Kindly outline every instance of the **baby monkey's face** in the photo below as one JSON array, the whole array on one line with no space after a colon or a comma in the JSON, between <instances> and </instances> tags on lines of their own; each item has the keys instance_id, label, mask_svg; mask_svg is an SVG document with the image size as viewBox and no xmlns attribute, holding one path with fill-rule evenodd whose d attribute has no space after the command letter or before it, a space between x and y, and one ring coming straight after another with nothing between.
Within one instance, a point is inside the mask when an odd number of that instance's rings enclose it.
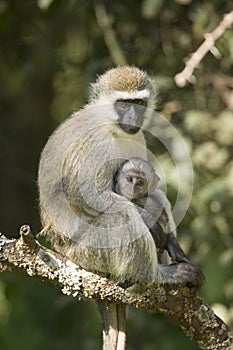
<instances>
[{"instance_id":1,"label":"baby monkey's face","mask_svg":"<svg viewBox=\"0 0 233 350\"><path fill-rule=\"evenodd\" d=\"M137 157L133 157L123 163L117 172L115 178L114 182L115 186L115 192L131 201L133 200L136 201L137 199L146 198L155 190L159 181L159 176L155 172L153 166L149 162Z\"/></svg>"},{"instance_id":2,"label":"baby monkey's face","mask_svg":"<svg viewBox=\"0 0 233 350\"><path fill-rule=\"evenodd\" d=\"M124 173L124 172L119 176L118 181L118 189L121 195L125 197L130 201L134 199L140 198L147 197L148 193L148 183L145 174L141 173L141 174L130 172Z\"/></svg>"}]
</instances>

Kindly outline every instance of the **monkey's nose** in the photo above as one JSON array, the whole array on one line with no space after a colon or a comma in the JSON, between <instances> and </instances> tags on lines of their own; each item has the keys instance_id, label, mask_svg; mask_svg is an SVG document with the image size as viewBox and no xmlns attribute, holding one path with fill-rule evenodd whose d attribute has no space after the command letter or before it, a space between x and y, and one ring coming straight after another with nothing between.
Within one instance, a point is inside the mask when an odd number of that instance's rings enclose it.
<instances>
[{"instance_id":1,"label":"monkey's nose","mask_svg":"<svg viewBox=\"0 0 233 350\"><path fill-rule=\"evenodd\" d=\"M132 200L134 195L134 191L132 190L133 191L128 191L127 194L127 199L131 201Z\"/></svg>"},{"instance_id":2,"label":"monkey's nose","mask_svg":"<svg viewBox=\"0 0 233 350\"><path fill-rule=\"evenodd\" d=\"M121 117L119 124L123 130L129 134L136 134L140 129L142 125L144 117L144 114L139 110L137 105L131 103L127 111Z\"/></svg>"}]
</instances>

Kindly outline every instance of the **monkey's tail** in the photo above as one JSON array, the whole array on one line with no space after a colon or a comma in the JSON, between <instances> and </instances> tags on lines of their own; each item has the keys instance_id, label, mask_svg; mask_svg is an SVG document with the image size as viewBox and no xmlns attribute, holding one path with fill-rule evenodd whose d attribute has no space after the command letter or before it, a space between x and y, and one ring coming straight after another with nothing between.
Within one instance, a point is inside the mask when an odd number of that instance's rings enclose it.
<instances>
[{"instance_id":1,"label":"monkey's tail","mask_svg":"<svg viewBox=\"0 0 233 350\"><path fill-rule=\"evenodd\" d=\"M98 307L101 317L103 329L103 350L125 350L126 342L126 305L122 303L119 304L103 300L97 302Z\"/></svg>"},{"instance_id":2,"label":"monkey's tail","mask_svg":"<svg viewBox=\"0 0 233 350\"><path fill-rule=\"evenodd\" d=\"M186 283L195 287L200 288L202 285L205 279L203 274L201 270L197 267L189 263L180 263L176 264L166 265L158 264L158 266L156 280L159 282L163 283L178 284L184 284Z\"/></svg>"}]
</instances>

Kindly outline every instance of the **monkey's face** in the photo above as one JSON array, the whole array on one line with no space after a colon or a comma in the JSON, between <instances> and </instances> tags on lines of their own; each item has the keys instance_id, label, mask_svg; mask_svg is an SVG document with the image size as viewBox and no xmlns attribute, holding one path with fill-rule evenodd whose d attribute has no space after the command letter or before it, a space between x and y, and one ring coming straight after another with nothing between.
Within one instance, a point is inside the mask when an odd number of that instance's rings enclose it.
<instances>
[{"instance_id":1,"label":"monkey's face","mask_svg":"<svg viewBox=\"0 0 233 350\"><path fill-rule=\"evenodd\" d=\"M151 117L155 105L156 91L155 87L150 78L145 72L135 67L121 66L116 68L111 69L97 79L96 83L92 84L91 94L90 102L92 106L102 106L102 110L100 114L105 122L110 119L112 124L111 132L115 135L113 136L125 137L124 133L134 136L141 129L145 117Z\"/></svg>"},{"instance_id":2,"label":"monkey's face","mask_svg":"<svg viewBox=\"0 0 233 350\"><path fill-rule=\"evenodd\" d=\"M147 198L149 194L153 192L157 186L160 179L156 173L152 165L148 162L138 157L131 157L130 159L122 163L116 174L115 178L115 182L116 192L122 195L130 200L143 198Z\"/></svg>"},{"instance_id":3,"label":"monkey's face","mask_svg":"<svg viewBox=\"0 0 233 350\"><path fill-rule=\"evenodd\" d=\"M114 108L117 114L118 118L117 120L122 130L129 134L136 134L140 129L143 123L146 110L147 106L147 99L117 99L115 103L114 104Z\"/></svg>"},{"instance_id":4,"label":"monkey's face","mask_svg":"<svg viewBox=\"0 0 233 350\"><path fill-rule=\"evenodd\" d=\"M126 198L130 201L134 199L147 197L148 193L148 184L146 178L143 176L139 176L129 172L125 174L121 174L118 179L117 188L117 192Z\"/></svg>"}]
</instances>

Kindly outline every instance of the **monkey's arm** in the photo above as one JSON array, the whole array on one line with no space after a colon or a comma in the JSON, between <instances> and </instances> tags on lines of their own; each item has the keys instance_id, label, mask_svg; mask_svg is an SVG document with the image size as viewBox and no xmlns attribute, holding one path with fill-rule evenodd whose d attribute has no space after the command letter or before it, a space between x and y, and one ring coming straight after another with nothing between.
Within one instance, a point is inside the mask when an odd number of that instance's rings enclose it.
<instances>
[{"instance_id":1,"label":"monkey's arm","mask_svg":"<svg viewBox=\"0 0 233 350\"><path fill-rule=\"evenodd\" d=\"M141 215L145 223L149 229L155 243L159 261L161 261L161 257L166 248L167 242L167 235L166 231L167 223L167 217L166 213L163 209L160 217L155 216L157 217L151 216L149 212L145 210L141 210L139 207L139 211L141 211ZM161 207L159 210L161 211Z\"/></svg>"},{"instance_id":2,"label":"monkey's arm","mask_svg":"<svg viewBox=\"0 0 233 350\"><path fill-rule=\"evenodd\" d=\"M173 232L166 233L167 228L166 227L166 217L162 211L162 213L158 220L150 229L150 231L154 240L158 254L159 258L166 249L173 262L184 262L189 263L190 261L180 246Z\"/></svg>"},{"instance_id":3,"label":"monkey's arm","mask_svg":"<svg viewBox=\"0 0 233 350\"><path fill-rule=\"evenodd\" d=\"M166 213L163 209L161 214L158 218L157 215L151 215L151 214L148 210L144 209L139 206L137 206L138 211L139 211L142 218L146 225L149 229L155 243L156 247L156 249L161 251L161 253L166 249L167 239L166 229L168 220L167 217ZM161 212L161 208L157 209Z\"/></svg>"},{"instance_id":4,"label":"monkey's arm","mask_svg":"<svg viewBox=\"0 0 233 350\"><path fill-rule=\"evenodd\" d=\"M190 261L180 246L176 239L175 235L172 232L167 234L167 240L165 245L165 249L167 250L170 257L171 257L172 261L180 262L184 262L189 263Z\"/></svg>"},{"instance_id":5,"label":"monkey's arm","mask_svg":"<svg viewBox=\"0 0 233 350\"><path fill-rule=\"evenodd\" d=\"M172 214L171 207L170 203L164 193L160 190L155 190L148 200L147 209L150 213L150 216L154 211L154 220L157 220L154 225L149 229L155 242L159 255L161 255L166 249L173 262L190 262L188 258L182 249L177 241L176 236L176 228L174 220Z\"/></svg>"},{"instance_id":6,"label":"monkey's arm","mask_svg":"<svg viewBox=\"0 0 233 350\"><path fill-rule=\"evenodd\" d=\"M166 232L167 232L166 238L167 236L165 248L167 251L172 260L172 261L189 263L190 261L180 246L177 240L176 235L177 237L176 226L173 218L170 201L165 196L164 206L164 210L166 213L168 219ZM161 216L162 218L162 213Z\"/></svg>"}]
</instances>

